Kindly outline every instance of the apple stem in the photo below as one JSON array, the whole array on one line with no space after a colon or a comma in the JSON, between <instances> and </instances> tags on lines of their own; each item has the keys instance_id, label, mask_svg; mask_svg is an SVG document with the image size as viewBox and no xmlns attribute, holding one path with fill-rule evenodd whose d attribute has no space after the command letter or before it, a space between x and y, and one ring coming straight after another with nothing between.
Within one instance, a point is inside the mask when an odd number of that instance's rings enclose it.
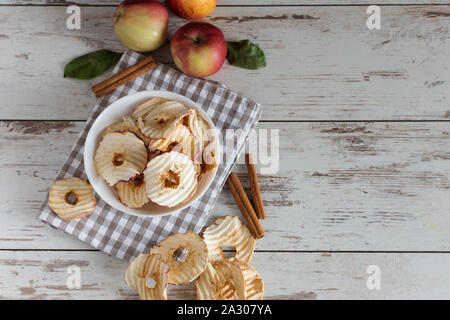
<instances>
[{"instance_id":1,"label":"apple stem","mask_svg":"<svg viewBox=\"0 0 450 320\"><path fill-rule=\"evenodd\" d=\"M198 43L202 40L197 37L192 37L188 35L185 33L184 36L189 39L195 43Z\"/></svg>"},{"instance_id":2,"label":"apple stem","mask_svg":"<svg viewBox=\"0 0 450 320\"><path fill-rule=\"evenodd\" d=\"M122 12L121 14L120 10L114 18L115 22L117 22L119 20L122 15Z\"/></svg>"}]
</instances>

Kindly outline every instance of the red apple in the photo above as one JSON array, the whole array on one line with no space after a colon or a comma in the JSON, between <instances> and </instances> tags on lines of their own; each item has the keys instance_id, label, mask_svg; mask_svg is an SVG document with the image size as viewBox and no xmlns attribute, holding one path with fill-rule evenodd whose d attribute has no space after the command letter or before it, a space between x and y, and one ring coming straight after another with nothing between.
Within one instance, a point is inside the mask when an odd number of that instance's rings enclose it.
<instances>
[{"instance_id":1,"label":"red apple","mask_svg":"<svg viewBox=\"0 0 450 320\"><path fill-rule=\"evenodd\" d=\"M114 16L114 30L118 37L125 46L132 50L139 52L153 51L160 47L165 41L167 35L168 23L168 13L165 7L160 3L156 1L142 0L126 0L119 5Z\"/></svg>"},{"instance_id":2,"label":"red apple","mask_svg":"<svg viewBox=\"0 0 450 320\"><path fill-rule=\"evenodd\" d=\"M227 45L223 34L220 29L211 24L203 22L190 22L177 30L174 35L171 41L171 51L174 62L181 71L188 75L196 77L204 77L216 73L222 66L226 57L227 51Z\"/></svg>"},{"instance_id":3,"label":"red apple","mask_svg":"<svg viewBox=\"0 0 450 320\"><path fill-rule=\"evenodd\" d=\"M167 6L168 4L169 9L179 16L186 19L199 19L207 16L212 13L216 6L217 0L166 0Z\"/></svg>"}]
</instances>

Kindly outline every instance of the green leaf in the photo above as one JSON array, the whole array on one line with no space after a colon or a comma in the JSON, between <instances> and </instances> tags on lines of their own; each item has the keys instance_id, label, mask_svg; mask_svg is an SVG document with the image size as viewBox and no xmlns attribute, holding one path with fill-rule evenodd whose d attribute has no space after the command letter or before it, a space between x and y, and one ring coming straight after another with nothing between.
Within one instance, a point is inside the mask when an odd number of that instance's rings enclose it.
<instances>
[{"instance_id":1,"label":"green leaf","mask_svg":"<svg viewBox=\"0 0 450 320\"><path fill-rule=\"evenodd\" d=\"M243 68L250 69L258 69L266 66L266 62L265 55L262 49L257 45L253 43L249 40L240 40L242 41L231 42L227 42L227 59L231 65Z\"/></svg>"},{"instance_id":2,"label":"green leaf","mask_svg":"<svg viewBox=\"0 0 450 320\"><path fill-rule=\"evenodd\" d=\"M100 75L109 68L117 63L122 55L122 53L118 53L104 49L89 53L74 59L67 64L64 69L64 77L67 77L79 79L91 79Z\"/></svg>"}]
</instances>

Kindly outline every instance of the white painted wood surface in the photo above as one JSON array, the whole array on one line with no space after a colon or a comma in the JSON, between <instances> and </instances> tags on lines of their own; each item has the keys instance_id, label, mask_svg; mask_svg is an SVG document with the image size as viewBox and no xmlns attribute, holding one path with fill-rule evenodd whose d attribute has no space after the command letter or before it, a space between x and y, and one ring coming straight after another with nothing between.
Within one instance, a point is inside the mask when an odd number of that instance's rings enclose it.
<instances>
[{"instance_id":1,"label":"white painted wood surface","mask_svg":"<svg viewBox=\"0 0 450 320\"><path fill-rule=\"evenodd\" d=\"M394 4L398 5L421 4L448 4L448 0L398 0L344 0L346 1L338 0L247 0L243 1L237 0L217 0L217 7L224 6L303 6L326 5L339 5L343 6L348 5L389 5ZM61 0L57 1L51 0L0 0L0 4L10 5L17 4L28 5L32 4L37 5L53 5L66 6L74 4L85 5L118 5L122 0L83 0L67 1ZM163 3L163 0L157 0Z\"/></svg>"},{"instance_id":2,"label":"white painted wood surface","mask_svg":"<svg viewBox=\"0 0 450 320\"><path fill-rule=\"evenodd\" d=\"M211 78L218 81L261 102L264 106L263 120L421 120L450 119L450 104L447 94L450 87L450 71L446 63L450 49L450 6L388 6L383 9L382 30L369 30L366 26L365 6L319 6L315 7L219 7L208 20L219 26L230 40L249 38L261 45L267 56L267 68L255 71L236 68L226 64L222 70ZM95 98L89 87L99 80L81 81L62 79L63 66L71 59L79 55L99 48L124 49L112 31L112 17L115 7L83 7L81 31L67 29L65 7L6 7L0 9L0 44L2 51L0 89L0 99L5 102L0 107L0 119L58 119L84 120L95 103ZM167 45L155 53L157 60L166 63L172 62ZM171 16L171 33L186 21Z\"/></svg>"},{"instance_id":3,"label":"white painted wood surface","mask_svg":"<svg viewBox=\"0 0 450 320\"><path fill-rule=\"evenodd\" d=\"M259 177L268 216L262 223L268 235L257 242L257 249L261 250L410 251L450 251L448 232L450 225L450 131L448 123L435 122L429 123L261 123L259 128L279 129L280 161L278 173ZM2 122L0 128L0 134L4 139L0 161L2 176L11 183L1 185L0 193L0 235L0 247L9 249L50 248L54 249L77 248L83 249L87 246L59 231L54 230L33 218L84 123L78 122ZM222 192L211 218L240 212L226 187ZM241 181L249 186L245 173ZM240 171L245 172L244 165L238 165Z\"/></svg>"},{"instance_id":4,"label":"white painted wood surface","mask_svg":"<svg viewBox=\"0 0 450 320\"><path fill-rule=\"evenodd\" d=\"M450 258L450 254L430 253L413 254L407 253L314 253L256 252L251 263L259 272L265 283L265 299L336 299L344 297L352 297L356 299L441 299L449 295L450 280L447 275ZM128 264L98 252L52 252L21 251L17 252L0 252L0 271L2 283L0 285L0 298L8 299L138 299L136 292L127 286L123 278ZM178 286L169 286L168 293L169 298L182 299L195 299L195 289L193 284ZM366 272L369 265L377 265L381 271L381 290L369 290L366 283L369 276ZM67 289L66 281L69 275L65 270L72 265L80 266L81 274L81 289ZM3 289L7 288L6 296Z\"/></svg>"},{"instance_id":5,"label":"white painted wood surface","mask_svg":"<svg viewBox=\"0 0 450 320\"><path fill-rule=\"evenodd\" d=\"M277 174L259 177L269 218L262 222L267 236L258 241L253 264L260 272L266 284L266 298L285 299L355 298L359 299L450 298L448 267L450 260L450 241L448 237L450 200L450 106L448 98L450 75L448 62L450 15L450 5L423 5L421 0L379 0L369 4L388 4L382 7L382 29L375 31L365 28L367 2L350 0L251 0L247 1L219 0L219 6L208 20L221 28L230 40L249 38L261 45L267 55L268 67L258 71L248 71L227 65L212 78L263 103L263 121L258 128L278 129L280 133L280 170ZM61 78L63 66L73 57L100 48L123 50L111 29L115 0L74 1L82 6L82 31L70 31L65 28L65 2L44 0L0 0L0 100L0 149L0 169L3 180L0 190L0 299L134 299L138 296L122 282L126 263L110 257L35 219L41 202L83 125L83 121L96 101L88 87L98 81L79 81ZM226 187L210 218L239 212ZM82 290L67 290L66 266L79 265L82 272ZM382 273L381 290L367 290L368 265L379 265ZM191 286L171 288L170 297L194 298ZM154 55L162 63L172 63L167 45ZM186 22L171 15L170 33ZM243 174L245 168L239 164L236 169ZM54 121L13 121L9 120L58 120Z\"/></svg>"}]
</instances>

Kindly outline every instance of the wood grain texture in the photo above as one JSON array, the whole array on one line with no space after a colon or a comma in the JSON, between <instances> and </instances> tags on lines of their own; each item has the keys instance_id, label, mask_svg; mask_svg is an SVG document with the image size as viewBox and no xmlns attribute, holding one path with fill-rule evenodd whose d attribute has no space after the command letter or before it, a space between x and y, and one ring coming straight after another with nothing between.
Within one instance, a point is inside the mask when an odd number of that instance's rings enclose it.
<instances>
[{"instance_id":1,"label":"wood grain texture","mask_svg":"<svg viewBox=\"0 0 450 320\"><path fill-rule=\"evenodd\" d=\"M307 6L322 5L351 5L355 4L362 5L389 5L393 4L397 5L422 4L426 3L435 4L447 4L449 0L435 0L431 1L417 0L374 0L370 1L364 0L245 0L244 2L241 0L218 0L217 5L218 7L223 6L281 6L285 5L294 6L302 6L309 5ZM57 0L0 0L0 4L9 5L21 4L26 5L54 5L67 6L72 4L85 5L117 5L122 1L118 0L77 0L73 1ZM165 1L159 0L161 2Z\"/></svg>"},{"instance_id":2,"label":"wood grain texture","mask_svg":"<svg viewBox=\"0 0 450 320\"><path fill-rule=\"evenodd\" d=\"M428 6L388 6L382 9L382 30L367 30L365 6L297 7L219 7L208 20L222 29L229 40L249 38L263 48L267 56L268 67L257 71L239 69L226 64L222 70L210 78L222 82L231 88L263 103L263 120L389 120L450 119L449 95L450 77L448 58L450 47L449 21L450 11L449 6ZM88 87L100 80L84 81L62 78L63 66L71 59L86 52L101 48L124 50L112 30L113 7L85 7L82 11L82 31L68 30L65 26L66 15L64 7L5 7L0 11L0 44L2 48L0 98L4 102L0 108L0 119L31 119L84 120L96 101ZM172 63L167 44L154 54L159 62ZM183 20L171 16L170 33L183 24Z\"/></svg>"},{"instance_id":3,"label":"wood grain texture","mask_svg":"<svg viewBox=\"0 0 450 320\"><path fill-rule=\"evenodd\" d=\"M268 122L260 124L259 129L278 129L280 136L280 170L275 174L259 176L268 218L262 222L267 235L259 241L252 263L265 281L266 298L281 299L449 299L450 228L450 139L448 122L349 122L297 123ZM0 119L47 119L64 121L0 121L0 168L3 180L0 189L0 299L136 299L137 295L123 280L127 264L104 254L36 219L42 201L82 127L84 123L63 120L86 119L96 100L88 88L108 75L89 81L62 79L63 66L73 57L101 48L124 51L112 30L112 16L117 0L77 0L69 3L82 4L82 31L69 31L65 26L67 1L39 0L0 0L0 45L2 49L0 89ZM388 4L382 10L382 30L368 30L365 26L367 2L352 0L251 0L247 1L219 0L219 6L208 20L221 28L229 40L249 38L260 45L267 54L268 67L258 71L248 71L227 65L212 78L263 103L263 120L450 120L449 93L450 12L448 5L389 6L393 4L422 4L415 0L374 0L369 4ZM239 215L239 211L226 186L208 222L226 214ZM70 290L66 288L67 268L70 264L81 267L81 290ZM381 269L381 290L367 290L368 265L378 265ZM194 299L193 284L169 288L169 298ZM167 43L155 56L160 62L172 64ZM250 192L242 157L236 168L245 188ZM171 15L170 34L186 22ZM413 251L417 253L365 253L361 251ZM447 0L436 0L434 4L448 4ZM48 249L80 251L44 251ZM360 251L332 253L327 251Z\"/></svg>"},{"instance_id":4,"label":"wood grain texture","mask_svg":"<svg viewBox=\"0 0 450 320\"><path fill-rule=\"evenodd\" d=\"M450 200L450 139L448 123L439 122L423 123L398 122L392 123L261 123L259 128L279 129L280 154L279 172L259 177L267 219L260 221L267 236L257 242L257 250L393 251L450 251L450 241L448 237ZM32 248L61 249L88 249L88 246L41 222L36 219L39 207L84 123L78 122L16 122L0 122L1 143L0 168L5 183L0 185L0 249ZM209 220L228 214L239 215L239 210L226 186L221 194ZM249 186L243 158L237 168L244 187L249 193Z\"/></svg>"},{"instance_id":5,"label":"wood grain texture","mask_svg":"<svg viewBox=\"0 0 450 320\"><path fill-rule=\"evenodd\" d=\"M251 263L258 271L264 282L266 299L428 299L450 299L450 277L448 270L450 255L437 253L423 254L385 253L370 254L358 253L272 253L256 252ZM138 299L136 291L127 287L124 278L127 264L100 252L0 252L0 299ZM169 286L168 293L169 299L195 299L195 290L193 284L177 286ZM368 276L366 272L368 265L379 265L381 272L381 290L368 290L366 284ZM79 266L81 278L81 289L67 289L66 281L69 276L66 268L73 265Z\"/></svg>"}]
</instances>

